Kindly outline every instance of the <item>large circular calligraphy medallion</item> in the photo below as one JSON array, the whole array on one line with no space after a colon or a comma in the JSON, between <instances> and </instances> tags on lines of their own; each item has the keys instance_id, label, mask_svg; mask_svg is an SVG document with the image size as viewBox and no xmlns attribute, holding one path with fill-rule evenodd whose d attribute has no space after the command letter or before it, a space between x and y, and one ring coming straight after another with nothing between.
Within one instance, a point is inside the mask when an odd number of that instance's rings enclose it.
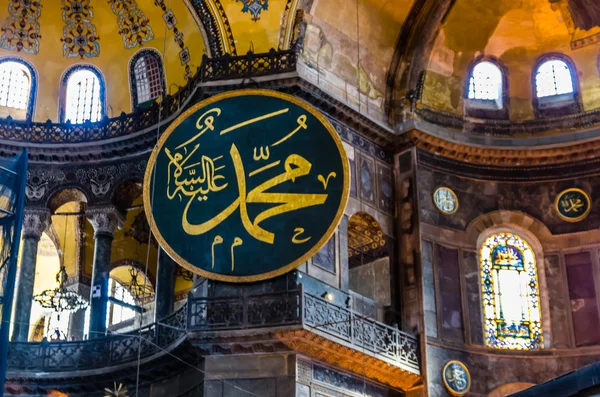
<instances>
[{"instance_id":1,"label":"large circular calligraphy medallion","mask_svg":"<svg viewBox=\"0 0 600 397\"><path fill-rule=\"evenodd\" d=\"M214 96L193 106L173 122L161 137L150 158L144 179L144 206L152 231L165 251L182 266L204 277L231 282L248 282L268 279L292 270L306 261L322 247L334 233L347 205L349 186L349 170L347 157L336 131L324 116L304 102L292 96L269 90L241 90Z\"/></svg>"}]
</instances>

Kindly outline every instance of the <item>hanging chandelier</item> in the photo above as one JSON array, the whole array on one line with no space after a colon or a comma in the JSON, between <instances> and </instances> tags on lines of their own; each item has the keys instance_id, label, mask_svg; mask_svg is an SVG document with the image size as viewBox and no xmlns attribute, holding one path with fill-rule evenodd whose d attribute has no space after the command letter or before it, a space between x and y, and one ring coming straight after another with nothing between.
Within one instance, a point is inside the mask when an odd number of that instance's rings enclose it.
<instances>
[{"instance_id":1,"label":"hanging chandelier","mask_svg":"<svg viewBox=\"0 0 600 397\"><path fill-rule=\"evenodd\" d=\"M146 282L145 278L140 282L138 278L140 277L140 270L134 266L130 266L129 270L130 278L130 282L122 284L124 287L128 289L132 296L136 301L140 301L153 295L153 290L151 285Z\"/></svg>"},{"instance_id":2,"label":"hanging chandelier","mask_svg":"<svg viewBox=\"0 0 600 397\"><path fill-rule=\"evenodd\" d=\"M43 308L58 313L60 319L60 314L64 312L75 312L88 307L88 302L76 292L67 290L66 285L68 278L65 265L61 265L56 277L56 282L59 284L57 288L45 290L33 297L34 301L38 303ZM64 240L65 247L63 251L63 259L65 250L66 252L67 234L67 220L65 217L64 232Z\"/></svg>"},{"instance_id":3,"label":"hanging chandelier","mask_svg":"<svg viewBox=\"0 0 600 397\"><path fill-rule=\"evenodd\" d=\"M44 308L57 313L60 314L64 312L74 312L88 307L88 302L76 292L67 290L65 284L67 280L67 275L65 266L61 266L59 271L56 276L56 281L60 284L57 288L45 290L34 296L34 301Z\"/></svg>"}]
</instances>

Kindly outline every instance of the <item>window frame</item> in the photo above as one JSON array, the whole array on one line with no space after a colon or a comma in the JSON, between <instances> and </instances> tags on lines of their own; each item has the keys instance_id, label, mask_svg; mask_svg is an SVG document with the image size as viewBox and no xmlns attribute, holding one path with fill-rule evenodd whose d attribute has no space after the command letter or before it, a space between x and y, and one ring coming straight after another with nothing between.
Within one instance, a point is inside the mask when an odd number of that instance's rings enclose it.
<instances>
[{"instance_id":1,"label":"window frame","mask_svg":"<svg viewBox=\"0 0 600 397\"><path fill-rule=\"evenodd\" d=\"M26 108L26 121L31 121L34 115L36 107L35 107L37 96L38 78L37 71L31 63L25 59L19 57L13 56L9 56L0 58L0 64L8 62L13 62L18 63L22 65L28 70L30 77L30 84L29 91L28 100Z\"/></svg>"},{"instance_id":2,"label":"window frame","mask_svg":"<svg viewBox=\"0 0 600 397\"><path fill-rule=\"evenodd\" d=\"M508 70L506 66L500 59L490 55L481 55L473 60L469 65L467 78L464 83L464 116L485 119L491 119L504 120L509 119L510 99L509 87ZM502 105L499 109L491 104L492 100L470 99L469 96L470 83L473 76L473 72L476 66L484 62L488 62L498 67L501 73L501 97Z\"/></svg>"},{"instance_id":3,"label":"window frame","mask_svg":"<svg viewBox=\"0 0 600 397\"><path fill-rule=\"evenodd\" d=\"M79 63L69 68L64 72L60 82L60 87L59 116L58 118L61 123L66 123L67 93L67 88L69 80L76 72L84 70L89 71L95 74L99 81L99 85L100 115L100 119L93 123L102 122L107 116L106 89L106 85L104 77L101 71L96 67L90 64L83 63ZM87 120L81 123L70 122L74 125L89 123L91 121Z\"/></svg>"},{"instance_id":4,"label":"window frame","mask_svg":"<svg viewBox=\"0 0 600 397\"><path fill-rule=\"evenodd\" d=\"M581 113L583 108L581 100L580 89L580 85L577 67L570 57L561 53L549 53L543 55L537 60L532 69L531 80L532 93L534 113L536 118L546 118L566 116ZM547 62L553 60L557 60L565 63L569 69L573 90L572 94L564 94L542 97L537 97L537 75L540 67ZM560 96L570 98L559 98Z\"/></svg>"},{"instance_id":5,"label":"window frame","mask_svg":"<svg viewBox=\"0 0 600 397\"><path fill-rule=\"evenodd\" d=\"M166 95L166 75L162 55L156 50L149 48L145 48L136 52L131 58L129 62L129 73L130 87L131 107L132 111L137 111L140 104L138 100L137 83L137 77L135 73L135 67L138 61L147 56L153 57L158 62L159 72L161 79L161 84L162 96ZM154 100L157 98L153 98L150 100Z\"/></svg>"},{"instance_id":6,"label":"window frame","mask_svg":"<svg viewBox=\"0 0 600 397\"><path fill-rule=\"evenodd\" d=\"M538 241L527 232L520 230L510 230L513 228L495 228L488 230L480 235L477 242L477 256L479 287L480 293L481 323L483 335L483 345L487 348L493 351L504 352L530 352L541 351L551 347L550 336L548 332L548 328L550 323L549 312L547 311L548 301L546 294L545 275L543 271L544 256ZM488 240L496 235L512 235L519 239L527 245L533 256L534 262L532 265L537 284L537 301L539 313L539 336L541 336L540 345L527 348L523 348L499 347L490 345L487 337L488 327L486 324L486 308L483 284L483 264L482 251ZM494 300L497 299L497 291L493 291L494 295ZM533 344L533 340L529 338L528 343Z\"/></svg>"}]
</instances>

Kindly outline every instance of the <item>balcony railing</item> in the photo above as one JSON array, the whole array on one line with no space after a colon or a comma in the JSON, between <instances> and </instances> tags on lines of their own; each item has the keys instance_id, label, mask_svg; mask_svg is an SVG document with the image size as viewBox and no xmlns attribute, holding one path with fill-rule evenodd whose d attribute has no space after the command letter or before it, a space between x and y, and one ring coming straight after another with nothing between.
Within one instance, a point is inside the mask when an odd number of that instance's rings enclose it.
<instances>
[{"instance_id":1,"label":"balcony railing","mask_svg":"<svg viewBox=\"0 0 600 397\"><path fill-rule=\"evenodd\" d=\"M8 365L9 371L53 372L87 370L113 366L134 361L151 356L167 348L185 336L186 307L184 307L159 323L150 325L132 333L126 334L114 334L107 337L83 341L43 342L30 343L22 342L11 343L8 359Z\"/></svg>"},{"instance_id":2,"label":"balcony railing","mask_svg":"<svg viewBox=\"0 0 600 397\"><path fill-rule=\"evenodd\" d=\"M294 71L296 67L297 55L294 50L278 51L272 50L268 53L258 54L249 53L241 56L226 56L218 58L212 58L204 57L202 64L195 75L173 95L168 95L159 103L155 103L151 107L128 114L123 113L117 117L104 119L95 123L87 122L80 124L44 122L19 121L9 117L0 119L0 136L4 139L23 142L51 144L68 143L93 142L128 135L148 129L170 121L188 104L199 91L202 84L210 81L257 77Z\"/></svg>"},{"instance_id":3,"label":"balcony railing","mask_svg":"<svg viewBox=\"0 0 600 397\"><path fill-rule=\"evenodd\" d=\"M417 339L413 336L357 313L349 308L337 305L298 289L290 291L231 297L189 298L186 306L159 323L150 325L132 333L124 334L114 334L104 338L81 341L23 343L11 343L8 363L10 371L54 372L87 370L113 366L152 356L182 340L188 331L201 333L234 330L285 327L280 329L304 329L339 344L418 374L419 370Z\"/></svg>"},{"instance_id":4,"label":"balcony railing","mask_svg":"<svg viewBox=\"0 0 600 397\"><path fill-rule=\"evenodd\" d=\"M296 325L358 351L364 352L393 365L401 365L419 372L417 339L413 336L369 318L364 317L350 309L329 302L301 290L275 293L221 298L189 298L188 303L188 331L215 331Z\"/></svg>"}]
</instances>

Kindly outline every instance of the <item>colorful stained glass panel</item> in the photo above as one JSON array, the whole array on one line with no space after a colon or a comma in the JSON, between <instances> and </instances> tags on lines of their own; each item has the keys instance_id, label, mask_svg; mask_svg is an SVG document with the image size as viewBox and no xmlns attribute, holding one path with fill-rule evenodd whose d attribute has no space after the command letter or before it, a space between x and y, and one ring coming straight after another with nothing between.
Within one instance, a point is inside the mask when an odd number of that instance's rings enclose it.
<instances>
[{"instance_id":1,"label":"colorful stained glass panel","mask_svg":"<svg viewBox=\"0 0 600 397\"><path fill-rule=\"evenodd\" d=\"M498 349L527 350L543 348L543 340L538 279L535 255L529 244L519 236L509 233L499 233L491 236L486 239L480 251L480 258L484 323L484 335L487 346Z\"/></svg>"}]
</instances>

